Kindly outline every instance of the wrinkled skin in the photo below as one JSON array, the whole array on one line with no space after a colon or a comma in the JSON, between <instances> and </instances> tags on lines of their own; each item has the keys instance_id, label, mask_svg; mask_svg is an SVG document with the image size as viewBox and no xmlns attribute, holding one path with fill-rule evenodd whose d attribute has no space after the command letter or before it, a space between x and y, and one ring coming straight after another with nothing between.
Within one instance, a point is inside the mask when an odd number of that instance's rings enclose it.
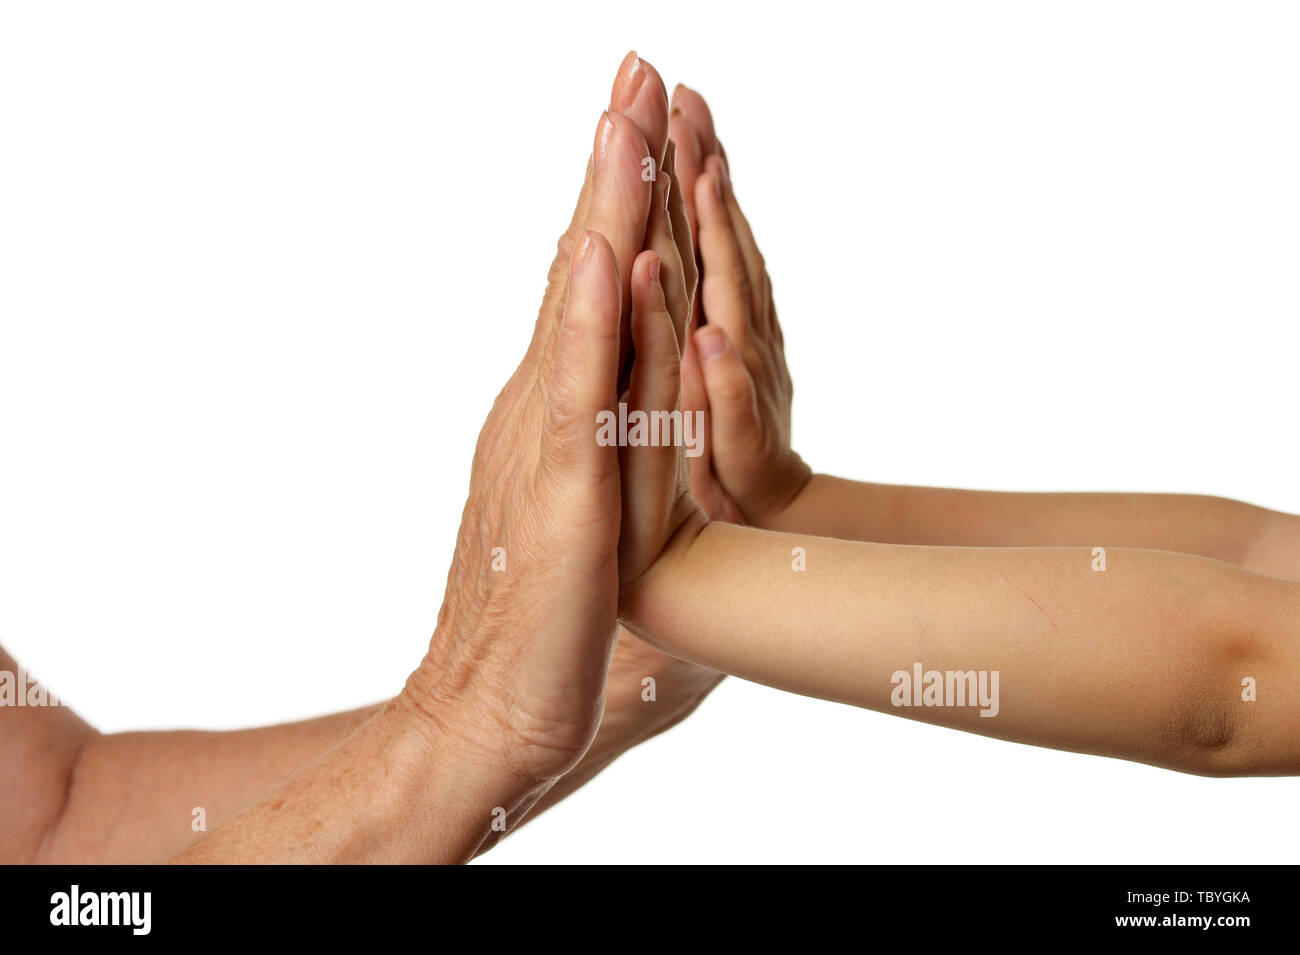
<instances>
[{"instance_id":1,"label":"wrinkled skin","mask_svg":"<svg viewBox=\"0 0 1300 955\"><path fill-rule=\"evenodd\" d=\"M522 362L498 397L480 433L458 540L438 621L427 655L402 694L445 736L525 779L551 780L573 769L590 746L605 713L607 674L610 723L630 744L660 731L690 713L721 675L660 653L615 626L620 578L620 449L596 444L596 413L614 409L635 331L654 320L658 333L645 340L648 355L666 340L675 350L685 331L697 279L681 191L674 189L666 90L654 69L630 53L615 81L610 110L601 117L586 178L570 225L559 241L531 342ZM663 524L694 508L688 497L678 495L655 520ZM635 576L641 548L624 542L624 580ZM641 702L642 681L649 675L659 684L657 706ZM641 176L648 155L662 172L653 183ZM505 568L493 570L495 548L504 548ZM643 308L632 314L634 287ZM630 389L636 394L638 376L633 368Z\"/></svg>"}]
</instances>

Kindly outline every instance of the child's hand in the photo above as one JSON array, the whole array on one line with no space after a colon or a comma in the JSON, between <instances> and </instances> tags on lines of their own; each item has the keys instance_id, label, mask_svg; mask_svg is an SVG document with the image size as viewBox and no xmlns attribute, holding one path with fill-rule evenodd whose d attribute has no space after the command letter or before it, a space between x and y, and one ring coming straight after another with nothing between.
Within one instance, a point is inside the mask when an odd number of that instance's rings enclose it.
<instances>
[{"instance_id":1,"label":"child's hand","mask_svg":"<svg viewBox=\"0 0 1300 955\"><path fill-rule=\"evenodd\" d=\"M622 481L622 516L619 549L620 588L633 591L674 537L685 528L701 529L708 520L690 494L685 455L701 441L698 418L684 416L680 403L680 345L684 342L697 278L681 190L677 188L672 148L654 186L645 250L635 260L630 277L632 342L635 355L627 390L622 399L628 424L626 444L619 450Z\"/></svg>"},{"instance_id":2,"label":"child's hand","mask_svg":"<svg viewBox=\"0 0 1300 955\"><path fill-rule=\"evenodd\" d=\"M764 261L732 189L725 153L715 137L712 118L702 96L680 85L674 93L670 129L682 157L678 165L687 172L688 198L702 262L701 327L691 335L695 354L688 356L683 368L686 405L706 408L710 425L708 454L692 462L692 490L711 512L725 519L729 507L749 523L764 527L799 494L811 476L811 470L790 447L792 384L785 360L783 335L777 317ZM699 171L692 182L689 173Z\"/></svg>"}]
</instances>

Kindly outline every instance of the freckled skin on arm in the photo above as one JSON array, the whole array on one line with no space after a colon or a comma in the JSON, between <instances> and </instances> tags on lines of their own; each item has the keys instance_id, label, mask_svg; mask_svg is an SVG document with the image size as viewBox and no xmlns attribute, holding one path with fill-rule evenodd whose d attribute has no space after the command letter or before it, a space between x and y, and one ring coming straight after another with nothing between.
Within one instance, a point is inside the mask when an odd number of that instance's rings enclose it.
<instances>
[{"instance_id":1,"label":"freckled skin on arm","mask_svg":"<svg viewBox=\"0 0 1300 955\"><path fill-rule=\"evenodd\" d=\"M0 710L0 791L0 863L34 862L42 851L46 836L61 814L67 799L71 770L83 745L98 734L67 707L3 706ZM20 665L0 648L0 671L17 675Z\"/></svg>"},{"instance_id":2,"label":"freckled skin on arm","mask_svg":"<svg viewBox=\"0 0 1300 955\"><path fill-rule=\"evenodd\" d=\"M60 828L46 844L43 861L141 863L158 862L183 850L204 834L194 830L194 809L201 807L206 831L216 827L240 807L338 743L381 707L375 706L294 723L232 732L173 731L94 735L82 750Z\"/></svg>"},{"instance_id":3,"label":"freckled skin on arm","mask_svg":"<svg viewBox=\"0 0 1300 955\"><path fill-rule=\"evenodd\" d=\"M279 726L224 732L177 731L100 734L66 706L0 706L0 821L0 862L155 864L181 851L204 834L193 829L194 808L204 808L208 830L306 762L319 757L381 708L377 706ZM0 647L0 671L18 674L19 664Z\"/></svg>"}]
</instances>

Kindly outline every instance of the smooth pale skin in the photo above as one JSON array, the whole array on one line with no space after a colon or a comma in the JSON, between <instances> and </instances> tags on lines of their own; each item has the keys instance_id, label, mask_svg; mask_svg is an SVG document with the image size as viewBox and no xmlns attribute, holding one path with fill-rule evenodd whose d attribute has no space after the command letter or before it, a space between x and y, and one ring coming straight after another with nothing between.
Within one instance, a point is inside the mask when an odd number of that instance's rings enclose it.
<instances>
[{"instance_id":1,"label":"smooth pale skin","mask_svg":"<svg viewBox=\"0 0 1300 955\"><path fill-rule=\"evenodd\" d=\"M650 572L622 586L623 624L671 653L779 688L1028 743L1133 759L1205 775L1300 772L1295 628L1300 619L1300 585L1280 578L1300 576L1300 532L1296 518L1221 499L1173 495L1005 494L870 485L814 475L789 447L791 384L765 266L732 190L729 168L702 98L681 86L674 92L671 125L700 244L703 327L693 331L683 359L682 406L707 409L710 425L706 453L692 465L690 488L714 513L730 511L758 526L799 532L773 533L690 519L670 528ZM894 708L892 674L918 663L931 670L999 670L1001 711L996 718L979 718L977 708ZM684 492L659 464L654 469L665 502ZM1093 571L1093 546L1106 546L1106 572ZM1257 682L1257 701L1242 700L1242 679ZM795 547L806 551L806 571L792 568ZM898 547L891 542L996 546ZM1015 547L1024 543L1086 547ZM647 461L664 451L641 448ZM638 457L631 466L651 474Z\"/></svg>"},{"instance_id":2,"label":"smooth pale skin","mask_svg":"<svg viewBox=\"0 0 1300 955\"><path fill-rule=\"evenodd\" d=\"M790 409L793 390L766 265L731 185L730 168L707 103L697 92L679 85L672 96L671 133L680 144L678 164L691 220L699 223L697 235L702 266L701 305L709 326L694 332L695 352L706 346L713 357L701 366L688 350L684 361L683 406L707 410L711 422L709 447L692 472L692 491L712 514L723 513L760 528L884 543L960 546L1103 546L1168 550L1218 559L1267 575L1300 581L1300 517L1218 497L1195 495L1099 493L1007 493L865 483L813 473L791 449Z\"/></svg>"},{"instance_id":3,"label":"smooth pale skin","mask_svg":"<svg viewBox=\"0 0 1300 955\"><path fill-rule=\"evenodd\" d=\"M774 687L997 737L1063 749L1121 757L1202 774L1288 774L1300 771L1300 699L1295 627L1300 618L1300 586L1209 560L1170 552L1110 549L1105 573L1091 570L1091 550L1075 548L938 548L875 544L780 533L713 523L695 533L678 533L647 577L623 596L623 625L671 653ZM935 670L999 670L1000 713L983 719L974 707L896 708L890 702L893 672L911 670L915 661ZM1241 700L1242 679L1256 679L1258 701ZM806 551L807 570L793 571L791 552L798 546Z\"/></svg>"},{"instance_id":4,"label":"smooth pale skin","mask_svg":"<svg viewBox=\"0 0 1300 955\"><path fill-rule=\"evenodd\" d=\"M467 558L463 541L449 580L447 602L428 656L402 694L389 703L293 724L244 731L99 734L67 708L12 708L0 713L0 762L15 769L0 780L0 856L5 861L150 862L194 846L183 861L459 861L487 847L500 833L487 833L493 807L507 808L509 829L579 787L623 752L684 719L722 678L722 674L670 657L623 631L609 660L613 618L613 562L600 563L609 577L607 606L553 614L555 626L496 640L454 617L483 613L473 596L483 590L486 554ZM538 426L537 447L562 445L553 400L559 390L581 395L589 380L613 403L612 376L623 361L560 379L556 350L564 350L561 321L575 246L590 229L597 233L603 265L585 311L597 334L571 348L570 372L611 340L633 291L617 276L656 263L673 330L682 337L697 276L680 190L673 190L673 149L667 141L667 94L655 69L632 53L618 71L572 223L561 239L529 355L497 404L512 402L510 415L494 413L480 441L480 457L519 441L519 421ZM605 494L577 522L587 525L596 512L606 516L591 553L612 553L617 537L617 510L611 501L614 454L586 463L585 433L571 460L552 463L555 496L579 498L602 486ZM587 568L576 571L582 583L548 578L523 547L509 546L511 582L520 588L518 603L488 600L491 614L526 623L548 606L530 591L590 591ZM476 480L465 523L500 520L554 534L524 502L485 501ZM539 666L499 651L542 647L558 666ZM523 689L539 694L540 715L522 721L517 706ZM653 185L641 181L642 160L650 154L666 171ZM210 836L191 831L191 808L205 808ZM568 704L570 674L585 661L588 675ZM641 700L642 680L649 675L658 683L655 703ZM565 531L564 544L581 552L582 536ZM0 650L0 668L16 672L17 664ZM626 353L626 333L612 338ZM609 684L600 708L607 659ZM555 699L556 676L565 698Z\"/></svg>"}]
</instances>

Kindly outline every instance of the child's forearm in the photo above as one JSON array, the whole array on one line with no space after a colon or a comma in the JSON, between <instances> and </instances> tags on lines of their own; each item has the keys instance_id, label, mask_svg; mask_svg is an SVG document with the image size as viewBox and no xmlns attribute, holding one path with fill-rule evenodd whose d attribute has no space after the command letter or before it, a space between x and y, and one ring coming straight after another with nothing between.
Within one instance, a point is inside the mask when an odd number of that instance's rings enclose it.
<instances>
[{"instance_id":1,"label":"child's forearm","mask_svg":"<svg viewBox=\"0 0 1300 955\"><path fill-rule=\"evenodd\" d=\"M1300 587L1203 559L1161 552L1110 550L1102 572L1088 549L996 549L905 547L795 536L713 523L675 545L624 605L625 626L681 657L776 687L1012 740L1059 748L1123 757L1205 774L1300 772L1294 733L1282 732L1300 717L1291 689L1300 677L1287 628L1300 619ZM953 705L957 681L926 706L925 694L907 685L920 667L923 688L930 672L974 673L988 692L997 673L996 698L985 705ZM1243 681L1251 677L1260 688L1257 702L1243 701Z\"/></svg>"},{"instance_id":2,"label":"child's forearm","mask_svg":"<svg viewBox=\"0 0 1300 955\"><path fill-rule=\"evenodd\" d=\"M1197 495L1118 493L1008 493L863 483L816 474L802 492L768 524L771 529L885 543L994 547L1102 546L1168 550L1221 560L1253 571L1300 581L1300 518L1224 498Z\"/></svg>"}]
</instances>

